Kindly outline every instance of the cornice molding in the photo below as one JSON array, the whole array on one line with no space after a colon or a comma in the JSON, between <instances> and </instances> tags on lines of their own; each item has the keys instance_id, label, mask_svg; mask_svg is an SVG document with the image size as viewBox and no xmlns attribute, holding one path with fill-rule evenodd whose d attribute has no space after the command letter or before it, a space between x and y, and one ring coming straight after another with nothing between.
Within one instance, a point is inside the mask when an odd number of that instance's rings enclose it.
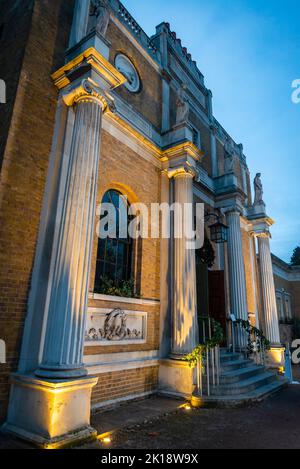
<instances>
[{"instance_id":1,"label":"cornice molding","mask_svg":"<svg viewBox=\"0 0 300 469\"><path fill-rule=\"evenodd\" d=\"M269 217L265 216L267 217L258 218L256 219L248 218L249 224L250 225L249 232L251 236L259 238L265 237L263 238L271 238L270 227L274 224L274 220Z\"/></svg>"},{"instance_id":2,"label":"cornice molding","mask_svg":"<svg viewBox=\"0 0 300 469\"><path fill-rule=\"evenodd\" d=\"M196 162L200 160L203 155L203 152L196 147L192 142L186 141L187 142L180 143L163 150L162 152L163 158L164 161L169 160L183 156L183 155L191 157Z\"/></svg>"},{"instance_id":3,"label":"cornice molding","mask_svg":"<svg viewBox=\"0 0 300 469\"><path fill-rule=\"evenodd\" d=\"M51 75L55 85L60 90L71 84L70 74L85 65L90 65L94 70L100 74L103 79L108 83L111 90L123 84L128 80L102 55L93 47L90 47L62 67Z\"/></svg>"},{"instance_id":4,"label":"cornice molding","mask_svg":"<svg viewBox=\"0 0 300 469\"><path fill-rule=\"evenodd\" d=\"M298 272L292 271L288 271L283 267L279 266L273 258L272 260L273 272L275 276L276 276L285 280L289 282L300 282L300 271Z\"/></svg>"},{"instance_id":5,"label":"cornice molding","mask_svg":"<svg viewBox=\"0 0 300 469\"><path fill-rule=\"evenodd\" d=\"M112 111L108 107L105 117L106 121L117 127L144 148L151 156L156 158L162 165L167 166L172 161L181 158L185 160L189 159L193 162L199 161L203 154L192 142L185 142L177 144L166 149L162 149L144 136L131 125L123 119L116 113Z\"/></svg>"}]
</instances>

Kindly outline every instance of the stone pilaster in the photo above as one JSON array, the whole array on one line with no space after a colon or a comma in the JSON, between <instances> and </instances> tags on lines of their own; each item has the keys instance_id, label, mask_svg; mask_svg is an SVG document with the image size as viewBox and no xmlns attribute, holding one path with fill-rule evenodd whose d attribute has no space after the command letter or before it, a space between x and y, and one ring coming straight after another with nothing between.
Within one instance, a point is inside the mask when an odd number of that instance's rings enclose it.
<instances>
[{"instance_id":1,"label":"stone pilaster","mask_svg":"<svg viewBox=\"0 0 300 469\"><path fill-rule=\"evenodd\" d=\"M198 336L196 295L196 281L195 250L187 247L187 239L184 234L180 237L176 237L176 233L180 233L181 229L188 225L193 226L193 219L186 219L193 216L192 210L186 211L187 203L192 208L193 200L193 183L194 173L183 168L174 174L174 202L180 205L185 216L181 219L175 212L174 223L174 279L173 302L172 327L172 357L179 358L192 351L197 344Z\"/></svg>"},{"instance_id":2,"label":"stone pilaster","mask_svg":"<svg viewBox=\"0 0 300 469\"><path fill-rule=\"evenodd\" d=\"M52 276L48 289L49 305L42 362L35 374L40 377L55 378L67 378L80 377L86 375L82 361L88 293L88 287L92 241L93 237L93 227L96 205L96 193L100 152L100 141L102 112L106 105L102 97L88 80L84 80L82 86L72 93L72 101L65 100L75 106L75 118L70 155L67 164L67 175L66 182L61 194L63 202L56 228L55 237L56 242L52 254Z\"/></svg>"},{"instance_id":3,"label":"stone pilaster","mask_svg":"<svg viewBox=\"0 0 300 469\"><path fill-rule=\"evenodd\" d=\"M246 283L242 241L240 219L240 212L237 210L232 210L227 213L227 223L229 228L228 233L228 259L229 275L230 301L231 313L235 315L237 319L241 319L248 320L248 311L246 289ZM246 346L246 335L242 332L237 335L237 346L242 348Z\"/></svg>"},{"instance_id":4,"label":"stone pilaster","mask_svg":"<svg viewBox=\"0 0 300 469\"><path fill-rule=\"evenodd\" d=\"M272 345L280 345L280 339L278 315L277 310L276 295L275 291L273 271L269 238L270 236L267 232L258 234L258 244L259 262L261 278L261 285L263 305L266 333L268 339Z\"/></svg>"}]
</instances>

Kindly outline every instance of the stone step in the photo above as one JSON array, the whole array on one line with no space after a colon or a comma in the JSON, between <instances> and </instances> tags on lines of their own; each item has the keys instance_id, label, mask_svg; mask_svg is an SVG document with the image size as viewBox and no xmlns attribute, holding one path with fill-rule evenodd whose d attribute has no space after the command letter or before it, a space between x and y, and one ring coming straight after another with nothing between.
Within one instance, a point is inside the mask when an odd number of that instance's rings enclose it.
<instances>
[{"instance_id":1,"label":"stone step","mask_svg":"<svg viewBox=\"0 0 300 469\"><path fill-rule=\"evenodd\" d=\"M256 376L265 372L265 368L262 366L253 365L255 366L249 367L251 366L234 370L228 371L223 372L220 377L220 383L223 384L231 384Z\"/></svg>"},{"instance_id":2,"label":"stone step","mask_svg":"<svg viewBox=\"0 0 300 469\"><path fill-rule=\"evenodd\" d=\"M220 355L220 359L221 363L232 361L240 360L244 359L244 355L240 353L231 353L225 352L227 353L221 352Z\"/></svg>"},{"instance_id":3,"label":"stone step","mask_svg":"<svg viewBox=\"0 0 300 469\"><path fill-rule=\"evenodd\" d=\"M269 383L250 392L246 394L234 395L230 396L224 395L205 397L202 398L196 395L193 395L191 402L193 406L198 407L215 407L224 408L241 407L254 404L260 402L265 399L278 392L284 388L288 386L288 380L278 378L273 382Z\"/></svg>"},{"instance_id":4,"label":"stone step","mask_svg":"<svg viewBox=\"0 0 300 469\"><path fill-rule=\"evenodd\" d=\"M239 360L226 361L222 363L221 364L221 368L222 372L224 371L235 370L247 367L253 366L253 361L252 361L248 359L237 359Z\"/></svg>"},{"instance_id":5,"label":"stone step","mask_svg":"<svg viewBox=\"0 0 300 469\"><path fill-rule=\"evenodd\" d=\"M217 395L229 395L246 394L251 392L258 388L269 384L277 380L277 375L273 372L266 371L257 375L232 384L226 385L222 384L216 388L212 389L212 394Z\"/></svg>"}]
</instances>

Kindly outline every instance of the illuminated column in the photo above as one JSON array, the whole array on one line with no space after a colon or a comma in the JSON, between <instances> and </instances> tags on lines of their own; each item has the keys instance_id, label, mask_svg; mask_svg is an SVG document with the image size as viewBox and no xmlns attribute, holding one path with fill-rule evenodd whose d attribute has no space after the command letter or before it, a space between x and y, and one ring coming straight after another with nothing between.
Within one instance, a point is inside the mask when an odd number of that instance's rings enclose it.
<instances>
[{"instance_id":1,"label":"illuminated column","mask_svg":"<svg viewBox=\"0 0 300 469\"><path fill-rule=\"evenodd\" d=\"M184 168L180 168L173 176L174 179L175 203L180 204L182 211L185 215L181 220L181 216L174 216L174 282L172 324L172 358L180 358L194 349L198 342L197 308L196 299L196 279L195 250L187 248L187 240L184 233L180 236L176 237L176 233L179 235L184 227L188 225L193 226L193 215L192 210L185 211L185 204L193 205L193 183L194 173Z\"/></svg>"},{"instance_id":2,"label":"illuminated column","mask_svg":"<svg viewBox=\"0 0 300 469\"><path fill-rule=\"evenodd\" d=\"M242 241L240 219L240 212L237 210L233 210L227 213L227 223L229 228L228 233L228 258L229 274L230 296L231 313L235 315L237 319L248 320L248 312L246 290L246 283ZM247 343L246 334L239 333L237 339L237 345L242 348L246 347Z\"/></svg>"},{"instance_id":3,"label":"illuminated column","mask_svg":"<svg viewBox=\"0 0 300 469\"><path fill-rule=\"evenodd\" d=\"M94 222L100 150L101 119L103 110L106 105L103 99L87 80L83 80L81 87L65 98L66 103L75 106L75 118L70 155L66 167L67 176L65 184L61 191L61 210L57 219L55 235L55 241L52 254L52 277L49 283L47 318L42 362L35 374L40 377L53 378L74 378L83 376L87 374L82 362L88 293L88 286Z\"/></svg>"},{"instance_id":4,"label":"illuminated column","mask_svg":"<svg viewBox=\"0 0 300 469\"><path fill-rule=\"evenodd\" d=\"M259 262L261 277L261 284L263 304L264 316L267 338L271 343L273 345L280 345L280 337L275 288L271 255L269 237L270 239L270 234L266 232L258 234L258 242Z\"/></svg>"}]
</instances>

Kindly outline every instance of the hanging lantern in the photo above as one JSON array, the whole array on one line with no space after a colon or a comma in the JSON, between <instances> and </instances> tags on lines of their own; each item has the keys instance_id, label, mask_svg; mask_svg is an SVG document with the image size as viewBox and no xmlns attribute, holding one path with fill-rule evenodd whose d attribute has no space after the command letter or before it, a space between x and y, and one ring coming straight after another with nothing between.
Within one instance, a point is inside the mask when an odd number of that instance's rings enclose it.
<instances>
[{"instance_id":1,"label":"hanging lantern","mask_svg":"<svg viewBox=\"0 0 300 469\"><path fill-rule=\"evenodd\" d=\"M219 221L216 222L216 223L210 226L211 241L218 244L225 243L228 241L228 226L225 225Z\"/></svg>"}]
</instances>

